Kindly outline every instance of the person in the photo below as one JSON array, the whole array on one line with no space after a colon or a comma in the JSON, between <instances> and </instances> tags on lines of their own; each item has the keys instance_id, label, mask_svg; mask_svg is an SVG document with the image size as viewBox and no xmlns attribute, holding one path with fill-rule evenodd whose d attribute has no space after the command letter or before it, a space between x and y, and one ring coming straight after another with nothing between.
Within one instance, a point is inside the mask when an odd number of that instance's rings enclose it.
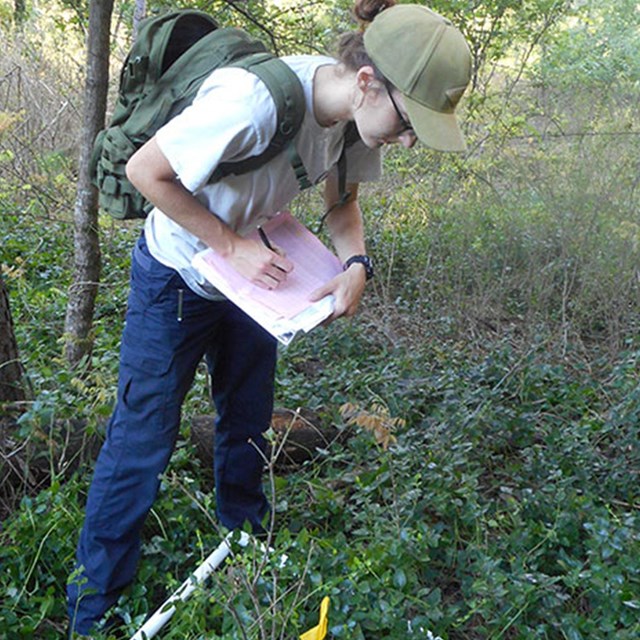
<instances>
[{"instance_id":1,"label":"person","mask_svg":"<svg viewBox=\"0 0 640 640\"><path fill-rule=\"evenodd\" d=\"M270 507L262 487L264 431L271 425L277 341L209 286L190 265L194 253L210 246L246 279L263 288L275 289L288 279L296 266L285 256L245 237L248 232L282 210L300 191L285 152L254 171L210 184L206 181L218 164L258 154L267 146L276 126L274 102L257 77L241 69L219 68L207 78L192 105L161 128L127 163L130 182L154 205L132 254L130 293L121 347L117 400L96 465L87 500L85 518L77 549L76 570L67 590L71 634L89 634L134 576L140 550L140 531L155 498L178 434L181 406L202 356L206 358L217 416L214 459L217 520L230 531L248 524L259 534ZM361 211L357 201L358 183L380 178L382 145L397 143L411 148L417 139L437 150L460 151L466 146L454 112L471 76L471 55L462 34L449 21L421 5L395 4L395 0L356 0L355 14L368 28L345 34L340 41L338 59L317 54L282 57L299 78L305 92L306 112L295 146L313 183L324 182L324 199L331 210L325 220L337 255L348 267L313 295L316 300L331 292L336 299L331 320L355 314L372 268L366 252ZM346 125L353 121L361 139L346 150L349 199L340 200L337 166Z\"/></svg>"}]
</instances>

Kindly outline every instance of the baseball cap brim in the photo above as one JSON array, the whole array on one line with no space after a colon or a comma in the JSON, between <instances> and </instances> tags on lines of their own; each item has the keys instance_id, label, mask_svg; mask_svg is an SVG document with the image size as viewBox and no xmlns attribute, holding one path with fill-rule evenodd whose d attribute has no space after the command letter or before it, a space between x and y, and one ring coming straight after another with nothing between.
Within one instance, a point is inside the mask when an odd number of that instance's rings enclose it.
<instances>
[{"instance_id":1,"label":"baseball cap brim","mask_svg":"<svg viewBox=\"0 0 640 640\"><path fill-rule=\"evenodd\" d=\"M435 111L414 100L407 95L402 94L411 125L418 138L423 144L440 151L466 151L467 147L464 137L458 123L455 113L444 113Z\"/></svg>"}]
</instances>

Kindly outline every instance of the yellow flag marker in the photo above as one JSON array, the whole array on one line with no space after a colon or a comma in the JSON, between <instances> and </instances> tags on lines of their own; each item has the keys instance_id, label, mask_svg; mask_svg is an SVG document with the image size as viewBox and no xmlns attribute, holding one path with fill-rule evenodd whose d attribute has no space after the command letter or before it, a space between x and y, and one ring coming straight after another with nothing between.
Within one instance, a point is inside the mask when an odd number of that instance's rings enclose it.
<instances>
[{"instance_id":1,"label":"yellow flag marker","mask_svg":"<svg viewBox=\"0 0 640 640\"><path fill-rule=\"evenodd\" d=\"M315 627L304 633L300 636L300 640L323 640L327 634L328 622L328 612L330 600L328 596L325 596L321 603L320 609L319 624Z\"/></svg>"}]
</instances>

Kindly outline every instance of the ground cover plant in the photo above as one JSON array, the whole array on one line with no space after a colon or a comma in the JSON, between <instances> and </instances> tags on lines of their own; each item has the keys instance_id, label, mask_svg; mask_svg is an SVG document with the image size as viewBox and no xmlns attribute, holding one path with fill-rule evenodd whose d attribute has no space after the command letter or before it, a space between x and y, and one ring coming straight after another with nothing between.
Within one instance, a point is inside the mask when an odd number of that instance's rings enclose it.
<instances>
[{"instance_id":1,"label":"ground cover plant","mask_svg":"<svg viewBox=\"0 0 640 640\"><path fill-rule=\"evenodd\" d=\"M277 373L277 405L312 409L339 431L336 440L293 471L265 474L274 512L270 557L242 551L180 607L160 636L164 638L293 638L316 624L321 599L330 596L329 637L356 639L630 639L640 637L640 385L637 133L639 75L634 20L623 2L606 22L601 12L617 8L583 3L590 19L557 32L514 85L508 68L496 67L496 82L470 102L467 125L473 150L465 159L438 155L423 149L387 153L385 181L362 188L368 234L378 270L358 318L316 331L282 351ZM65 72L38 73L37 48L5 47L0 88L20 86L24 96L57 95L28 102L56 106L51 113L15 106L16 91L0 92L0 262L31 395L25 404L4 408L0 426L15 418L0 464L3 480L11 471L11 491L3 481L0 549L0 638L63 638L66 621L64 594L93 463L89 443L99 442L115 393L119 334L126 304L129 253L140 226L100 219L104 267L94 325L95 349L79 367L71 371L62 357L62 338L72 247L73 156L70 152L78 83ZM144 532L144 545L138 577L116 606L117 627L99 634L100 639L129 637L222 539L213 517L214 494L190 437L193 416L212 413L202 369L186 404L181 437ZM295 214L313 224L321 207L318 193L309 193L296 204ZM88 442L79 449L71 446L71 434L79 431Z\"/></svg>"},{"instance_id":2,"label":"ground cover plant","mask_svg":"<svg viewBox=\"0 0 640 640\"><path fill-rule=\"evenodd\" d=\"M533 637L637 637L640 528L637 514L639 453L637 378L640 352L631 350L599 374L550 364L542 347L522 356L505 344L477 362L462 352L438 356L429 349L385 362L385 348L364 339L356 326L316 345L316 355L353 358L364 350L371 355L358 358L360 386L351 377L335 378L335 401L347 396L391 431L395 441L385 449L369 428L337 418L348 438L293 475L274 478L275 550L290 557L286 568L269 565L256 575L251 564L243 567L235 584L226 571L177 613L163 637L260 637L274 626L278 638L286 620L290 634L312 626L320 597L331 596L331 632L334 637L425 637L425 629L446 638ZM86 473L64 484L55 480L35 497L23 499L20 509L5 522L2 547L4 604L0 616L0 629L55 638L64 615L62 595L86 487ZM198 465L187 442L181 442L147 528L140 576L119 607L130 634L183 578L187 567L194 568L221 539L212 520L212 497L201 488ZM317 398L312 378L297 385ZM279 376L294 375L294 364L284 363ZM393 427L396 415L408 415L404 425Z\"/></svg>"}]
</instances>

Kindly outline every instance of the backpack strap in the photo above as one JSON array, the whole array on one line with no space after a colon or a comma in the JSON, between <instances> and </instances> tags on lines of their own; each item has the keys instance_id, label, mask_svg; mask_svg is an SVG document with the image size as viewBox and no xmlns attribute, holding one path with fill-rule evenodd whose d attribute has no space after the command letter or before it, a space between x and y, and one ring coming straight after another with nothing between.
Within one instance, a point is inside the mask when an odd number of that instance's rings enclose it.
<instances>
[{"instance_id":1,"label":"backpack strap","mask_svg":"<svg viewBox=\"0 0 640 640\"><path fill-rule=\"evenodd\" d=\"M171 65L154 85L152 91L145 100L150 103L162 104L154 118L159 124L163 124L190 105L196 94L183 88L187 84L192 87L199 87L214 69L235 64L238 58L245 56L269 56L262 43L251 38L244 32L238 29L228 28L213 31L202 38L181 55L179 65ZM193 75L185 76L185 69L194 70ZM176 94L183 97L176 99Z\"/></svg>"},{"instance_id":2,"label":"backpack strap","mask_svg":"<svg viewBox=\"0 0 640 640\"><path fill-rule=\"evenodd\" d=\"M339 198L336 202L329 206L321 218L315 232L316 234L320 232L325 221L331 212L335 209L345 204L351 196L351 192L346 189L347 160L346 155L348 149L360 139L360 136L354 121L349 121L346 126L343 141L343 145L341 153L336 165L338 174L338 186Z\"/></svg>"},{"instance_id":3,"label":"backpack strap","mask_svg":"<svg viewBox=\"0 0 640 640\"><path fill-rule=\"evenodd\" d=\"M238 175L249 172L262 166L286 149L289 160L301 190L312 187L307 172L294 144L294 139L302 124L306 109L304 90L297 76L285 62L267 53L246 57L231 65L244 69L256 75L265 84L275 102L277 113L277 128L267 148L262 153L237 162L220 163L208 181L215 182L228 175Z\"/></svg>"},{"instance_id":4,"label":"backpack strap","mask_svg":"<svg viewBox=\"0 0 640 640\"><path fill-rule=\"evenodd\" d=\"M120 71L119 93L122 104L118 103L112 117L110 126L117 125L130 116L132 105L126 97L132 91L138 94L137 100L144 99L148 94L152 93L157 84L163 82L166 88L165 74L172 64L200 40L218 29L218 25L212 16L197 10L179 10L143 20L136 40ZM174 70L171 76L171 82L180 81Z\"/></svg>"},{"instance_id":5,"label":"backpack strap","mask_svg":"<svg viewBox=\"0 0 640 640\"><path fill-rule=\"evenodd\" d=\"M346 154L348 149L355 143L361 139L355 122L349 121L346 126L344 136L343 146L341 154L337 164L338 174L338 187L340 196L339 205L345 204L352 194L346 190L346 173L347 167Z\"/></svg>"},{"instance_id":6,"label":"backpack strap","mask_svg":"<svg viewBox=\"0 0 640 640\"><path fill-rule=\"evenodd\" d=\"M312 186L306 170L293 142L304 118L306 107L304 91L298 77L288 65L268 51L262 42L258 41L243 30L231 27L215 29L211 24L211 31L201 36L196 43L180 54L180 65L162 64L166 69L146 69L150 61L132 59L126 64L139 66L138 73L153 77L149 97L145 99L150 103L160 105L154 119L157 123L164 123L189 105L193 99L191 92L175 90L185 84L184 69L200 70L197 75L189 77L188 81L193 86L199 86L214 69L233 66L244 69L256 75L265 85L273 98L277 113L277 129L268 146L262 153L237 162L220 163L207 182L214 183L229 175L240 175L261 167L288 147L288 157L301 190ZM175 93L184 95L184 100L176 101ZM198 18L207 14L188 11ZM160 31L164 25L164 21L154 27ZM165 23L171 23L170 13ZM140 37L151 37L141 32Z\"/></svg>"}]
</instances>

